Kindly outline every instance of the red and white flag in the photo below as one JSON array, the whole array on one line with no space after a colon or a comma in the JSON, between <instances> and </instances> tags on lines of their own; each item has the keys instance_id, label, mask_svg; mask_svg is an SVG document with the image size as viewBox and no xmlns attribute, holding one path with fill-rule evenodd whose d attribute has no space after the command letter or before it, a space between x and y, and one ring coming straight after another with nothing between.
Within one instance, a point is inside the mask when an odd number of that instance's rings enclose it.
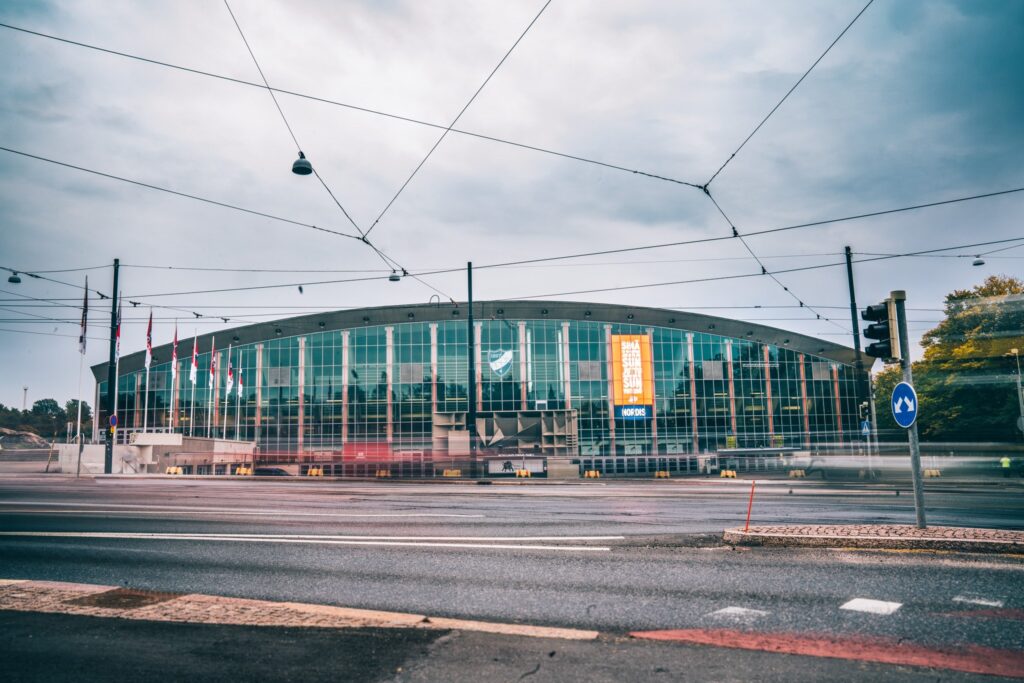
<instances>
[{"instance_id":1,"label":"red and white flag","mask_svg":"<svg viewBox=\"0 0 1024 683\"><path fill-rule=\"evenodd\" d=\"M226 382L226 397L230 397L233 387L234 380L233 373L233 367L231 357L231 347L229 344L228 359L228 366Z\"/></svg>"},{"instance_id":2,"label":"red and white flag","mask_svg":"<svg viewBox=\"0 0 1024 683\"><path fill-rule=\"evenodd\" d=\"M209 373L210 371L210 386L213 387L213 382L216 376L216 359L215 340L215 336L211 343L211 359Z\"/></svg>"},{"instance_id":3,"label":"red and white flag","mask_svg":"<svg viewBox=\"0 0 1024 683\"><path fill-rule=\"evenodd\" d=\"M83 356L86 352L87 336L88 295L88 280L86 276L82 311L80 335L79 340L80 352Z\"/></svg>"},{"instance_id":4,"label":"red and white flag","mask_svg":"<svg viewBox=\"0 0 1024 683\"><path fill-rule=\"evenodd\" d=\"M174 336L172 348L171 367L171 373L172 383L176 383L178 370L177 363L178 358L177 355L177 344L178 346L177 328L175 324Z\"/></svg>"},{"instance_id":5,"label":"red and white flag","mask_svg":"<svg viewBox=\"0 0 1024 683\"><path fill-rule=\"evenodd\" d=\"M198 366L198 341L197 334L194 338L194 345L192 357L192 361L190 371L190 381L194 386L197 382Z\"/></svg>"},{"instance_id":6,"label":"red and white flag","mask_svg":"<svg viewBox=\"0 0 1024 683\"><path fill-rule=\"evenodd\" d=\"M238 382L237 391L238 397L242 397L243 391L243 374L240 368L238 375Z\"/></svg>"},{"instance_id":7,"label":"red and white flag","mask_svg":"<svg viewBox=\"0 0 1024 683\"><path fill-rule=\"evenodd\" d=\"M152 359L152 308L150 312L146 336L146 347L145 366L147 369L150 367Z\"/></svg>"},{"instance_id":8,"label":"red and white flag","mask_svg":"<svg viewBox=\"0 0 1024 683\"><path fill-rule=\"evenodd\" d=\"M121 329L121 315L122 317L121 300L119 296L118 303L115 339L116 339L115 348L115 362L119 359L120 353Z\"/></svg>"}]
</instances>

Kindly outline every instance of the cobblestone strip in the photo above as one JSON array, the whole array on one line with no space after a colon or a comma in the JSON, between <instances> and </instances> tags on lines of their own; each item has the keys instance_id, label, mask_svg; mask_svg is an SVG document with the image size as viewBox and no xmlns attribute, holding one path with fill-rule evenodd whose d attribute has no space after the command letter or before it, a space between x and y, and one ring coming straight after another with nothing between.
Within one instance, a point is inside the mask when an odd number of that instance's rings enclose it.
<instances>
[{"instance_id":1,"label":"cobblestone strip","mask_svg":"<svg viewBox=\"0 0 1024 683\"><path fill-rule=\"evenodd\" d=\"M118 587L41 581L0 580L0 610L56 613L155 621L258 626L340 628L419 628L443 630L459 630L577 640L593 640L599 635L596 631L589 631L440 618L408 613L390 612L301 603L268 601L197 594L185 594L154 604L133 608L108 608L83 604L81 599L117 589Z\"/></svg>"},{"instance_id":2,"label":"cobblestone strip","mask_svg":"<svg viewBox=\"0 0 1024 683\"><path fill-rule=\"evenodd\" d=\"M1024 531L951 527L931 527L923 530L909 525L796 525L792 526L764 526L752 527L747 531L738 528L725 530L723 541L736 545L756 545L822 547L852 547L886 549L920 549L1010 553L1024 552Z\"/></svg>"}]
</instances>

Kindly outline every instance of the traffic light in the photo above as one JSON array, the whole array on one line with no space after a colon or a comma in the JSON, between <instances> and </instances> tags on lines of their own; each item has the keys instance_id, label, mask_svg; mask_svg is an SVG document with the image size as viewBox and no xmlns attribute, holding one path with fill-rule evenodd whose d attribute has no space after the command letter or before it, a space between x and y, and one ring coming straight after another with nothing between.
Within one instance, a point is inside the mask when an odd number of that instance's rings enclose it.
<instances>
[{"instance_id":1,"label":"traffic light","mask_svg":"<svg viewBox=\"0 0 1024 683\"><path fill-rule=\"evenodd\" d=\"M869 356L882 359L886 362L896 362L900 360L900 349L895 301L891 298L881 303L869 306L860 314L863 320L871 322L863 331L865 338L879 340L866 346L865 353Z\"/></svg>"}]
</instances>

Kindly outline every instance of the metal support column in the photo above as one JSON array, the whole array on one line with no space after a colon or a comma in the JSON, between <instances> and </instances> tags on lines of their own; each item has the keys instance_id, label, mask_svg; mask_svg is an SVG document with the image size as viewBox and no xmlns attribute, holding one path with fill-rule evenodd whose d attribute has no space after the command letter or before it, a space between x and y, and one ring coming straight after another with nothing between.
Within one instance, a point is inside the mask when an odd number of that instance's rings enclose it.
<instances>
[{"instance_id":1,"label":"metal support column","mask_svg":"<svg viewBox=\"0 0 1024 683\"><path fill-rule=\"evenodd\" d=\"M117 309L119 301L118 291L119 267L119 259L114 259L113 268L113 287L111 297L111 318L107 381L107 410L108 418L117 414L115 386L117 382ZM112 474L113 449L115 432L105 427L103 432L107 435L105 441L104 468L104 474ZM98 421L100 412L98 408L94 411L94 422Z\"/></svg>"}]
</instances>

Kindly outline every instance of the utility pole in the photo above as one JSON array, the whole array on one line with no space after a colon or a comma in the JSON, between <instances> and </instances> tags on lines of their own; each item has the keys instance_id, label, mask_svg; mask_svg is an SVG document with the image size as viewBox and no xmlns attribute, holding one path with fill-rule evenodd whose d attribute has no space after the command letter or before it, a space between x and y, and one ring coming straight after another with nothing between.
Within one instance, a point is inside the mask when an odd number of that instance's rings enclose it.
<instances>
[{"instance_id":1,"label":"utility pole","mask_svg":"<svg viewBox=\"0 0 1024 683\"><path fill-rule=\"evenodd\" d=\"M917 527L923 529L927 528L923 496L923 486L920 457L920 450L916 418L907 431L909 440L911 467ZM895 304L899 336L900 352L900 362L903 373L903 381L913 387L913 382L909 340L905 310L906 291L899 290L890 292L890 297ZM919 404L916 409L920 412Z\"/></svg>"},{"instance_id":2,"label":"utility pole","mask_svg":"<svg viewBox=\"0 0 1024 683\"><path fill-rule=\"evenodd\" d=\"M467 427L470 443L469 448L471 460L475 461L476 450L475 443L477 434L476 425L476 400L475 329L473 311L472 262L467 262L468 313L467 318L468 362L467 411Z\"/></svg>"},{"instance_id":3,"label":"utility pole","mask_svg":"<svg viewBox=\"0 0 1024 683\"><path fill-rule=\"evenodd\" d=\"M862 357L858 313L852 267L852 252L850 246L845 246L845 254L850 304L851 322L855 354L856 388L856 402L859 407L866 395L869 401L871 389ZM873 414L871 429L875 434L876 425ZM869 434L868 445L870 453L870 436Z\"/></svg>"},{"instance_id":4,"label":"utility pole","mask_svg":"<svg viewBox=\"0 0 1024 683\"><path fill-rule=\"evenodd\" d=\"M26 384L23 387L23 406L22 410L23 412L27 410L27 392L29 388Z\"/></svg>"},{"instance_id":5,"label":"utility pole","mask_svg":"<svg viewBox=\"0 0 1024 683\"><path fill-rule=\"evenodd\" d=\"M119 259L115 258L113 265L113 286L111 300L111 316L107 384L107 410L108 416L115 416L117 411L116 404L116 393L115 388L117 381L116 353L117 337L117 310L119 301L118 288L119 266ZM111 474L113 457L114 433L111 429L105 429L106 436L104 462L104 474ZM99 419L98 406L94 416L94 421Z\"/></svg>"}]
</instances>

